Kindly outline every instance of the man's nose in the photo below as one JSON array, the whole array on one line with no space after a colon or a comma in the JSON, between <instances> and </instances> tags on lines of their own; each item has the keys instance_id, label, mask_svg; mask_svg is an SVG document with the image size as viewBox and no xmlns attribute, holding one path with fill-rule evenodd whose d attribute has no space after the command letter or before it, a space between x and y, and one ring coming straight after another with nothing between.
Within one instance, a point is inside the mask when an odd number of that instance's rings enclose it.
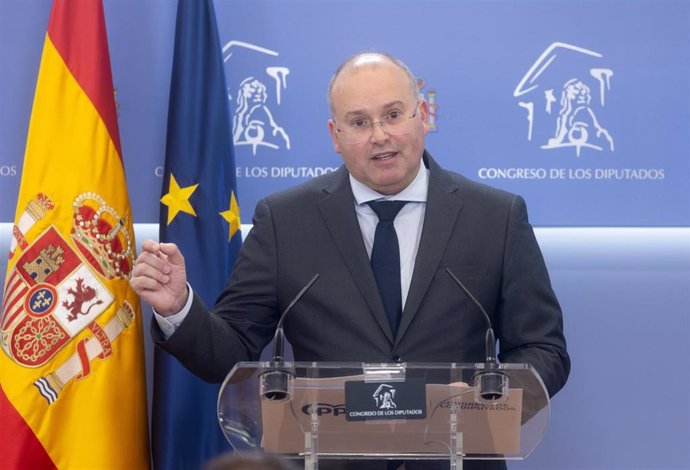
<instances>
[{"instance_id":1,"label":"man's nose","mask_svg":"<svg viewBox=\"0 0 690 470\"><path fill-rule=\"evenodd\" d=\"M371 141L376 142L388 140L389 135L382 122L373 122L371 132Z\"/></svg>"}]
</instances>

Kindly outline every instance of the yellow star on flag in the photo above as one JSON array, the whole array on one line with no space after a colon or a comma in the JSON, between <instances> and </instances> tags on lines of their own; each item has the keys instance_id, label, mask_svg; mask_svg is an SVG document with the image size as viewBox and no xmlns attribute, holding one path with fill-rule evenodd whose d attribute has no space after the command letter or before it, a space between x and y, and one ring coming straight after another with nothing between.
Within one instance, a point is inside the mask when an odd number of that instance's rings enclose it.
<instances>
[{"instance_id":1,"label":"yellow star on flag","mask_svg":"<svg viewBox=\"0 0 690 470\"><path fill-rule=\"evenodd\" d=\"M231 240L234 235L240 228L241 223L240 220L240 212L239 208L234 192L231 192L230 205L229 209L223 212L218 213L229 223L229 236L228 240Z\"/></svg>"},{"instance_id":2,"label":"yellow star on flag","mask_svg":"<svg viewBox=\"0 0 690 470\"><path fill-rule=\"evenodd\" d=\"M168 217L167 224L168 226L180 211L190 214L196 217L196 213L189 201L189 199L198 186L198 183L191 186L183 187L181 188L177 182L173 174L171 173L170 178L169 191L161 198L161 202L168 207Z\"/></svg>"}]
</instances>

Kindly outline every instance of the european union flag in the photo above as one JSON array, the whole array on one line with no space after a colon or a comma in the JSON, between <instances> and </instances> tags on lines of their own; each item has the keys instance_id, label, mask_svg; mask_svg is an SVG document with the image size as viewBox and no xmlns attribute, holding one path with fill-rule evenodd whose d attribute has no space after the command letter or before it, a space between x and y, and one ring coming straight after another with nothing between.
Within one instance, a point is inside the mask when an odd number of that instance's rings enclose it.
<instances>
[{"instance_id":1,"label":"european union flag","mask_svg":"<svg viewBox=\"0 0 690 470\"><path fill-rule=\"evenodd\" d=\"M241 243L239 211L235 195L235 168L227 93L220 44L212 0L179 0L178 6L168 119L165 172L161 200L160 241L177 243L185 257L188 279L194 290L208 305L212 305L226 283ZM155 353L152 452L156 470L199 469L209 458L231 449L218 426L216 407L219 386L208 384L195 377L164 351L157 349Z\"/></svg>"}]
</instances>

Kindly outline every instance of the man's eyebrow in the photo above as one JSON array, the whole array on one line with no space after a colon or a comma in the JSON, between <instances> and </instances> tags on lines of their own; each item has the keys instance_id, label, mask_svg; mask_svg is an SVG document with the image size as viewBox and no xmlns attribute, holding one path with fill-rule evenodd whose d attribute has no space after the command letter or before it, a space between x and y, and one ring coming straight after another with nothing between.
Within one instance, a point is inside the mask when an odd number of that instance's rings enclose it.
<instances>
[{"instance_id":1,"label":"man's eyebrow","mask_svg":"<svg viewBox=\"0 0 690 470\"><path fill-rule=\"evenodd\" d=\"M358 110L353 110L346 113L344 117L345 119L350 118L356 116L368 116L367 112L361 109L356 109ZM405 103L401 100L395 100L384 105L382 109L385 111L393 107L399 106L403 106Z\"/></svg>"}]
</instances>

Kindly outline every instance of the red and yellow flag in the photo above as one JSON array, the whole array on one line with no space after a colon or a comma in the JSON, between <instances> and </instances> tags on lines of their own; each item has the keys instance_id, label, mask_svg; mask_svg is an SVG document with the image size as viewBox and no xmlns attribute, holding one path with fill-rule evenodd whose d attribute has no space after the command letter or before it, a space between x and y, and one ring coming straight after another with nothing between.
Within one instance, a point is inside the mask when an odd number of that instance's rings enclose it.
<instances>
[{"instance_id":1,"label":"red and yellow flag","mask_svg":"<svg viewBox=\"0 0 690 470\"><path fill-rule=\"evenodd\" d=\"M4 290L0 331L0 468L4 470L136 470L149 468L147 417L142 326L139 301L127 282L136 256L132 219L122 160L102 0L54 0L41 60L28 136Z\"/></svg>"}]
</instances>

